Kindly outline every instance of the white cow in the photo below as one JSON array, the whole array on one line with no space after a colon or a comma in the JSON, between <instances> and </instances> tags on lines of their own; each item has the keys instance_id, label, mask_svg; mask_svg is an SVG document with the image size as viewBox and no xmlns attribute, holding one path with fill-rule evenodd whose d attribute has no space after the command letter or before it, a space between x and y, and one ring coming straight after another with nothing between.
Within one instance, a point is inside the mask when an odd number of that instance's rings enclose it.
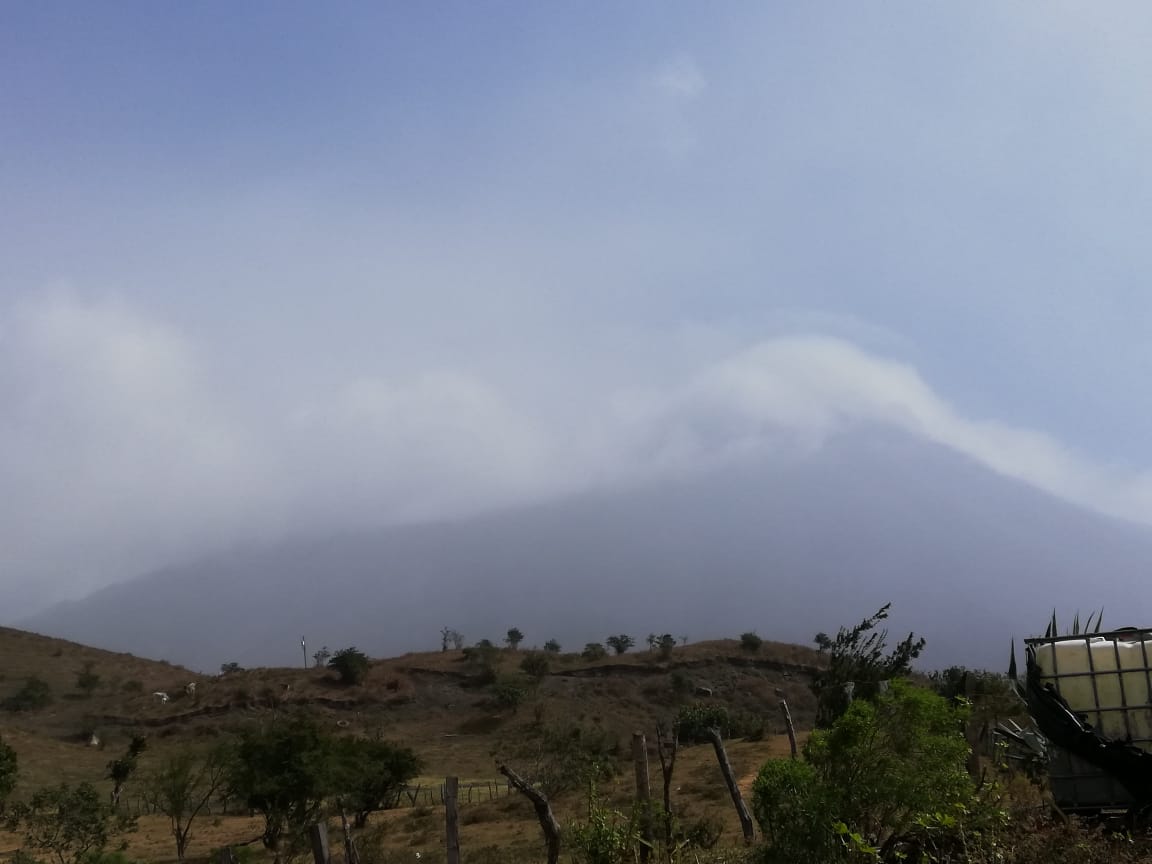
<instances>
[{"instance_id":1,"label":"white cow","mask_svg":"<svg viewBox=\"0 0 1152 864\"><path fill-rule=\"evenodd\" d=\"M162 703L166 703L169 701L169 697L168 693L161 691L155 691L152 695L156 698Z\"/></svg>"}]
</instances>

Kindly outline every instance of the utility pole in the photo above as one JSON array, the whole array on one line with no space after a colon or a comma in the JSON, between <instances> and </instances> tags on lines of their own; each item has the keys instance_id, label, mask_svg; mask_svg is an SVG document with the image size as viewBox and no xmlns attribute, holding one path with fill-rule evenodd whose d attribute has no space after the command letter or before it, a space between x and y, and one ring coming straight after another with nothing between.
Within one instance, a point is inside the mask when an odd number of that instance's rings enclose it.
<instances>
[{"instance_id":1,"label":"utility pole","mask_svg":"<svg viewBox=\"0 0 1152 864\"><path fill-rule=\"evenodd\" d=\"M301 644L303 655L303 667L308 670L308 657L306 647L305 638L303 635L301 638Z\"/></svg>"}]
</instances>

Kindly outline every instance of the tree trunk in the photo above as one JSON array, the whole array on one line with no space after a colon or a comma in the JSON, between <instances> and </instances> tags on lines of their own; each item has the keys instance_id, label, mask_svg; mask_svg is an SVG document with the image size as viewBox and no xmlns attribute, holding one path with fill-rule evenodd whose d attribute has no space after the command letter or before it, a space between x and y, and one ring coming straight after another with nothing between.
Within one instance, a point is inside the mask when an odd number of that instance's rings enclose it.
<instances>
[{"instance_id":1,"label":"tree trunk","mask_svg":"<svg viewBox=\"0 0 1152 864\"><path fill-rule=\"evenodd\" d=\"M632 738L632 753L635 773L636 797L641 809L641 831L642 843L640 849L640 864L649 864L653 842L653 836L651 820L651 792L645 735L641 732L634 732Z\"/></svg>"},{"instance_id":2,"label":"tree trunk","mask_svg":"<svg viewBox=\"0 0 1152 864\"><path fill-rule=\"evenodd\" d=\"M443 799L445 806L446 844L446 858L447 864L460 864L459 825L458 798L458 777L453 776L445 779Z\"/></svg>"},{"instance_id":3,"label":"tree trunk","mask_svg":"<svg viewBox=\"0 0 1152 864\"><path fill-rule=\"evenodd\" d=\"M664 831L665 846L670 859L672 854L673 830L673 813L671 803L671 787L678 748L678 735L674 730L670 740L666 745L666 734L661 725L657 724L658 755L660 759L663 781Z\"/></svg>"},{"instance_id":4,"label":"tree trunk","mask_svg":"<svg viewBox=\"0 0 1152 864\"><path fill-rule=\"evenodd\" d=\"M791 758L796 760L797 756L797 745L794 727L789 708L786 700L782 696L779 703L785 724L790 746Z\"/></svg>"},{"instance_id":5,"label":"tree trunk","mask_svg":"<svg viewBox=\"0 0 1152 864\"><path fill-rule=\"evenodd\" d=\"M721 770L740 821L745 842L750 844L754 838L754 829L751 817L742 797L725 750L719 729L709 728L708 733L713 745Z\"/></svg>"},{"instance_id":6,"label":"tree trunk","mask_svg":"<svg viewBox=\"0 0 1152 864\"><path fill-rule=\"evenodd\" d=\"M529 784L511 769L504 765L500 765L497 770L506 777L511 785L528 798L532 803L546 841L547 849L547 864L558 864L561 845L560 826L553 813L548 800L544 795Z\"/></svg>"}]
</instances>

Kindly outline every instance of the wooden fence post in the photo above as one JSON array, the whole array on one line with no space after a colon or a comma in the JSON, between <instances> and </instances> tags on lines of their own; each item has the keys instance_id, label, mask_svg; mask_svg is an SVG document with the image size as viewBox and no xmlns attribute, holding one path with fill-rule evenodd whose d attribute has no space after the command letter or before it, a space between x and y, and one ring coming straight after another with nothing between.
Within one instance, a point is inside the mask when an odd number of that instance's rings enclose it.
<instances>
[{"instance_id":1,"label":"wooden fence post","mask_svg":"<svg viewBox=\"0 0 1152 864\"><path fill-rule=\"evenodd\" d=\"M446 832L446 858L447 864L460 864L460 857L458 809L458 777L447 777L443 787L443 798L446 812L445 816Z\"/></svg>"},{"instance_id":2,"label":"wooden fence post","mask_svg":"<svg viewBox=\"0 0 1152 864\"><path fill-rule=\"evenodd\" d=\"M656 728L658 745L657 750L661 765L663 784L664 827L665 844L668 849L672 849L673 819L673 814L671 802L671 787L678 749L678 733L674 726L670 739L662 726L658 723Z\"/></svg>"},{"instance_id":3,"label":"wooden fence post","mask_svg":"<svg viewBox=\"0 0 1152 864\"><path fill-rule=\"evenodd\" d=\"M795 732L793 722L790 713L789 707L781 689L777 688L775 691L780 700L779 704L785 724L790 746L791 758L796 760L797 756L797 746Z\"/></svg>"},{"instance_id":4,"label":"wooden fence post","mask_svg":"<svg viewBox=\"0 0 1152 864\"><path fill-rule=\"evenodd\" d=\"M330 864L330 857L327 824L322 821L311 826L309 833L311 846L314 859L314 864Z\"/></svg>"},{"instance_id":5,"label":"wooden fence post","mask_svg":"<svg viewBox=\"0 0 1152 864\"><path fill-rule=\"evenodd\" d=\"M640 850L641 864L647 864L650 858L653 842L653 835L651 821L651 793L645 734L641 732L634 732L632 738L632 753L635 771L636 797L641 809L641 828L642 844Z\"/></svg>"},{"instance_id":6,"label":"wooden fence post","mask_svg":"<svg viewBox=\"0 0 1152 864\"><path fill-rule=\"evenodd\" d=\"M750 844L754 838L754 829L751 817L742 797L725 750L719 728L709 728L708 733L711 740L723 775L731 797L739 817L745 842Z\"/></svg>"}]
</instances>

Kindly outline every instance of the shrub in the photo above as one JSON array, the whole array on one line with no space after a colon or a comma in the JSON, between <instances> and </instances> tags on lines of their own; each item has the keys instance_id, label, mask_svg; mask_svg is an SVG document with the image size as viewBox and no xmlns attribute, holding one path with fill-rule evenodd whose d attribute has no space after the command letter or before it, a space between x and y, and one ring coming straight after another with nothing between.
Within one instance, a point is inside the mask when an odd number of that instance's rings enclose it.
<instances>
[{"instance_id":1,"label":"shrub","mask_svg":"<svg viewBox=\"0 0 1152 864\"><path fill-rule=\"evenodd\" d=\"M221 674L224 675L234 674L243 671L243 667L241 667L239 663L233 661L231 662L227 662L221 665Z\"/></svg>"},{"instance_id":2,"label":"shrub","mask_svg":"<svg viewBox=\"0 0 1152 864\"><path fill-rule=\"evenodd\" d=\"M728 709L722 705L710 705L702 703L694 703L680 707L675 724L680 740L692 742L710 741L708 730L716 727L723 735L729 731L730 721Z\"/></svg>"},{"instance_id":3,"label":"shrub","mask_svg":"<svg viewBox=\"0 0 1152 864\"><path fill-rule=\"evenodd\" d=\"M337 673L342 684L353 686L362 684L367 675L370 668L370 662L367 656L354 647L349 647L337 651L328 662L328 667L334 669Z\"/></svg>"},{"instance_id":4,"label":"shrub","mask_svg":"<svg viewBox=\"0 0 1152 864\"><path fill-rule=\"evenodd\" d=\"M754 653L759 651L762 646L763 640L754 630L740 634L740 639L741 649Z\"/></svg>"},{"instance_id":5,"label":"shrub","mask_svg":"<svg viewBox=\"0 0 1152 864\"><path fill-rule=\"evenodd\" d=\"M76 686L85 696L90 697L101 684L101 676L93 671L93 663L87 661L81 671L77 673Z\"/></svg>"},{"instance_id":6,"label":"shrub","mask_svg":"<svg viewBox=\"0 0 1152 864\"><path fill-rule=\"evenodd\" d=\"M517 650L519 645L524 640L524 634L518 628L514 627L507 631L505 641L513 651Z\"/></svg>"},{"instance_id":7,"label":"shrub","mask_svg":"<svg viewBox=\"0 0 1152 864\"><path fill-rule=\"evenodd\" d=\"M559 654L561 651L561 645L556 639L549 639L544 645L544 651L553 654Z\"/></svg>"},{"instance_id":8,"label":"shrub","mask_svg":"<svg viewBox=\"0 0 1152 864\"><path fill-rule=\"evenodd\" d=\"M548 655L541 653L533 652L525 655L520 664L521 670L530 676L538 680L548 675L550 671L550 661Z\"/></svg>"},{"instance_id":9,"label":"shrub","mask_svg":"<svg viewBox=\"0 0 1152 864\"><path fill-rule=\"evenodd\" d=\"M776 759L764 764L757 776L752 787L752 812L762 832L766 848L764 860L773 864L790 864L801 861L824 862L833 860L841 845L833 829L835 818L835 801L811 764L793 760Z\"/></svg>"},{"instance_id":10,"label":"shrub","mask_svg":"<svg viewBox=\"0 0 1152 864\"><path fill-rule=\"evenodd\" d=\"M17 755L14 749L4 743L0 737L0 812L3 812L4 803L15 787L18 774L18 764Z\"/></svg>"},{"instance_id":11,"label":"shrub","mask_svg":"<svg viewBox=\"0 0 1152 864\"><path fill-rule=\"evenodd\" d=\"M496 668L499 661L499 649L488 640L484 639L474 645L463 649L464 660L468 667L477 677L479 683L485 684L492 683L496 678Z\"/></svg>"},{"instance_id":12,"label":"shrub","mask_svg":"<svg viewBox=\"0 0 1152 864\"><path fill-rule=\"evenodd\" d=\"M136 679L131 679L123 683L122 690L126 693L137 694L143 692L143 683Z\"/></svg>"},{"instance_id":13,"label":"shrub","mask_svg":"<svg viewBox=\"0 0 1152 864\"><path fill-rule=\"evenodd\" d=\"M666 660L670 658L676 644L676 639L670 634L664 634L657 640L657 646L662 659Z\"/></svg>"},{"instance_id":14,"label":"shrub","mask_svg":"<svg viewBox=\"0 0 1152 864\"><path fill-rule=\"evenodd\" d=\"M593 661L603 659L606 655L606 650L603 643L587 643L581 653L582 659Z\"/></svg>"},{"instance_id":15,"label":"shrub","mask_svg":"<svg viewBox=\"0 0 1152 864\"><path fill-rule=\"evenodd\" d=\"M0 706L9 711L20 712L39 710L51 704L53 700L52 691L48 684L36 676L31 676L25 680L24 685L14 694L3 701Z\"/></svg>"},{"instance_id":16,"label":"shrub","mask_svg":"<svg viewBox=\"0 0 1152 864\"><path fill-rule=\"evenodd\" d=\"M497 706L502 707L516 709L527 699L528 691L522 680L512 677L503 677L495 681L491 688L492 700Z\"/></svg>"}]
</instances>

